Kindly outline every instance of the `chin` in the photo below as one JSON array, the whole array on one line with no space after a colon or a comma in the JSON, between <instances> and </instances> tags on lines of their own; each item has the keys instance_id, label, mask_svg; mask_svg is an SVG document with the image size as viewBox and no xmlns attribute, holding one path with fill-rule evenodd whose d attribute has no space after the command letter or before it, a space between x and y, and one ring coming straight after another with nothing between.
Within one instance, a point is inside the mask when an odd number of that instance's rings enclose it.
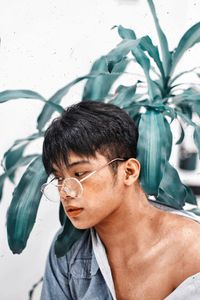
<instances>
[{"instance_id":1,"label":"chin","mask_svg":"<svg viewBox=\"0 0 200 300\"><path fill-rule=\"evenodd\" d=\"M76 229L80 229L84 230L85 229L89 229L95 226L96 224L90 222L86 222L75 220L70 220L72 224Z\"/></svg>"},{"instance_id":2,"label":"chin","mask_svg":"<svg viewBox=\"0 0 200 300\"><path fill-rule=\"evenodd\" d=\"M78 222L73 220L70 220L73 225L76 229L85 230L90 228L94 226L90 224L86 224L82 222Z\"/></svg>"}]
</instances>

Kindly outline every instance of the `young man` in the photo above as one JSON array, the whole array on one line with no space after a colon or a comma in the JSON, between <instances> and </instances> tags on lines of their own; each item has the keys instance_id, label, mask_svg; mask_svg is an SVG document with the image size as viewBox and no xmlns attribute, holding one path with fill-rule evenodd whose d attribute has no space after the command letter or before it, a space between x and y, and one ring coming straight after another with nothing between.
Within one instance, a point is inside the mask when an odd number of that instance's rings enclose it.
<instances>
[{"instance_id":1,"label":"young man","mask_svg":"<svg viewBox=\"0 0 200 300\"><path fill-rule=\"evenodd\" d=\"M50 198L59 197L65 212L73 225L79 229L86 229L80 239L75 243L64 257L57 258L54 252L54 242L52 245L47 262L41 298L43 300L62 300L66 299L91 300L107 300L111 299L124 300L172 300L185 299L189 300L200 299L200 225L195 221L157 208L150 203L141 187L139 182L140 164L136 159L137 130L133 122L126 112L113 105L96 102L82 102L68 108L59 119L55 119L46 132L43 150L43 160L45 168L48 174L53 174L55 178L43 187L44 194Z\"/></svg>"}]
</instances>

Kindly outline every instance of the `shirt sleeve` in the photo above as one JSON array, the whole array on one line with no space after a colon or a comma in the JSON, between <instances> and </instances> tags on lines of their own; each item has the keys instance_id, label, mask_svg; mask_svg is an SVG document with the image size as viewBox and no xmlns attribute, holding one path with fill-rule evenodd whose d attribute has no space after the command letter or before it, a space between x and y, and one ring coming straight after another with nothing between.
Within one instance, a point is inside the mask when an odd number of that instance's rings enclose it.
<instances>
[{"instance_id":1,"label":"shirt sleeve","mask_svg":"<svg viewBox=\"0 0 200 300\"><path fill-rule=\"evenodd\" d=\"M54 299L63 300L74 300L71 296L69 285L69 278L68 269L69 271L68 265L67 258L68 257L64 256L60 258L57 258L54 252L54 241L52 244L47 258L45 270L43 281L43 283L40 300L56 300Z\"/></svg>"},{"instance_id":2,"label":"shirt sleeve","mask_svg":"<svg viewBox=\"0 0 200 300\"><path fill-rule=\"evenodd\" d=\"M198 273L191 276L189 277L184 281L167 297L163 300L196 300L200 299L200 273Z\"/></svg>"}]
</instances>

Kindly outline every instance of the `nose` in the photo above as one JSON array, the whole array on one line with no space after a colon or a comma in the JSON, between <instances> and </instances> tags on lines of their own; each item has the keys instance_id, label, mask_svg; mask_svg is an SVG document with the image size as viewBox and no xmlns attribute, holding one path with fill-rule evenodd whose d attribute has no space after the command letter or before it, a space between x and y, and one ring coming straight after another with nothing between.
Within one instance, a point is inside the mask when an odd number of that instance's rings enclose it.
<instances>
[{"instance_id":1,"label":"nose","mask_svg":"<svg viewBox=\"0 0 200 300\"><path fill-rule=\"evenodd\" d=\"M75 190L69 188L68 186L64 185L60 191L60 196L62 199L71 198L77 198L77 194Z\"/></svg>"},{"instance_id":2,"label":"nose","mask_svg":"<svg viewBox=\"0 0 200 300\"><path fill-rule=\"evenodd\" d=\"M59 192L60 196L61 199L65 199L69 197L69 193L67 192L67 188L64 186L63 185Z\"/></svg>"},{"instance_id":3,"label":"nose","mask_svg":"<svg viewBox=\"0 0 200 300\"><path fill-rule=\"evenodd\" d=\"M69 200L73 198L72 197L63 191L61 192L60 193L60 197L61 203L63 201L64 202Z\"/></svg>"},{"instance_id":4,"label":"nose","mask_svg":"<svg viewBox=\"0 0 200 300\"><path fill-rule=\"evenodd\" d=\"M64 185L63 190L66 195L68 195L72 192L71 191L66 185L65 187Z\"/></svg>"}]
</instances>

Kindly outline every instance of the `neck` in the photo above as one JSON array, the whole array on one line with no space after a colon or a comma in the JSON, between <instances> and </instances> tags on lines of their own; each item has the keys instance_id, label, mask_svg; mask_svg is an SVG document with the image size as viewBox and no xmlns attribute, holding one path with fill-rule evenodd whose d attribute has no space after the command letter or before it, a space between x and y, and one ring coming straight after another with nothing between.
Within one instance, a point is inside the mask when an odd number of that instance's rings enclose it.
<instances>
[{"instance_id":1,"label":"neck","mask_svg":"<svg viewBox=\"0 0 200 300\"><path fill-rule=\"evenodd\" d=\"M158 234L156 235L158 231L160 219L160 213L158 213L158 209L154 208L148 201L143 191L141 190L135 194L135 198L132 194L127 197L122 206L117 209L116 211L100 224L98 224L95 228L106 249L107 253L120 252L124 250L130 249L131 253L136 252L149 247L149 243L155 243L156 239L158 239Z\"/></svg>"}]
</instances>

